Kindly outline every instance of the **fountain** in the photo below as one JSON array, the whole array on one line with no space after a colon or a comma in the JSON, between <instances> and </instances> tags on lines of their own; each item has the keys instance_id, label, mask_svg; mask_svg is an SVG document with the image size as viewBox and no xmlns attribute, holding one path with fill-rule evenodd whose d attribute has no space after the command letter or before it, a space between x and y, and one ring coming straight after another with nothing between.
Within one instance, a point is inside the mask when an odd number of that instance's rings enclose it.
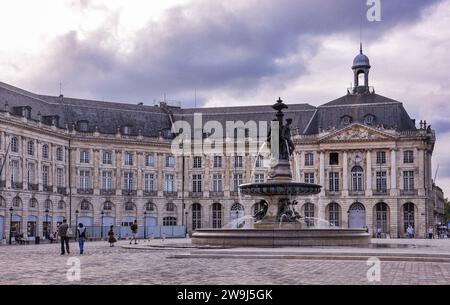
<instances>
[{"instance_id":1,"label":"fountain","mask_svg":"<svg viewBox=\"0 0 450 305\"><path fill-rule=\"evenodd\" d=\"M277 111L276 116L271 125L266 142L271 151L271 163L267 182L243 184L239 186L240 194L263 198L264 208L253 216L255 220L253 227L233 228L226 227L219 229L197 229L192 236L192 243L198 245L233 246L267 246L271 247L284 246L367 246L371 240L365 229L344 229L332 227L326 228L311 228L306 225L306 220L294 208L297 202L293 197L312 195L320 193L321 189L320 185L293 181L290 162L289 160L294 151L294 146L290 132L291 119L287 119L285 125L283 119L283 110L289 107L280 99L271 107Z\"/></svg>"}]
</instances>

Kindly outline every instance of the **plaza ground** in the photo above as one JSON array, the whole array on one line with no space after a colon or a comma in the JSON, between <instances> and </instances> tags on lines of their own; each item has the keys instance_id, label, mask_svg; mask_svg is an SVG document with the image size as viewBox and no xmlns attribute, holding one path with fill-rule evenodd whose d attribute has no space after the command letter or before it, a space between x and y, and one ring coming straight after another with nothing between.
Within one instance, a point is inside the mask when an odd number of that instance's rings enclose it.
<instances>
[{"instance_id":1,"label":"plaza ground","mask_svg":"<svg viewBox=\"0 0 450 305\"><path fill-rule=\"evenodd\" d=\"M53 244L0 246L0 284L164 284L173 285L202 284L256 284L260 285L283 284L370 284L450 284L450 239L438 240L383 240L382 243L389 243L394 246L387 248L283 248L271 249L265 248L227 249L192 249L179 247L188 244L186 239L140 241L138 248L128 249L128 241L120 241L112 248L105 242L86 242L84 255L79 255L77 243L71 242L71 255L60 255L60 244ZM381 258L381 282L371 282L367 281L367 272L370 267L363 256L374 254L381 257L390 255L399 258L391 260ZM69 282L66 275L70 267L67 263L70 256L80 258L81 268L81 281ZM405 256L413 253L422 254L420 261ZM301 256L308 251L321 255L313 256ZM343 253L351 254L356 257L338 258Z\"/></svg>"}]
</instances>

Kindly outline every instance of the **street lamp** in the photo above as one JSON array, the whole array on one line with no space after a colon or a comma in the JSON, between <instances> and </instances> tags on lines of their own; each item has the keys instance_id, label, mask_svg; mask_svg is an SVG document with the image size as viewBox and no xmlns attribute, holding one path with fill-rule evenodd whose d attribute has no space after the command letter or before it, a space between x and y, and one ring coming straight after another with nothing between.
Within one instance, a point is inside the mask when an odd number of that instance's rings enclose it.
<instances>
[{"instance_id":1,"label":"street lamp","mask_svg":"<svg viewBox=\"0 0 450 305\"><path fill-rule=\"evenodd\" d=\"M239 219L238 221L239 217L239 210L236 210L236 228L240 227L239 226Z\"/></svg>"},{"instance_id":2,"label":"street lamp","mask_svg":"<svg viewBox=\"0 0 450 305\"><path fill-rule=\"evenodd\" d=\"M144 211L144 239L146 239L146 226L147 228L146 223L147 211Z\"/></svg>"},{"instance_id":3,"label":"street lamp","mask_svg":"<svg viewBox=\"0 0 450 305\"><path fill-rule=\"evenodd\" d=\"M45 232L46 236L44 237L47 239L49 239L49 229L48 218L49 210L47 209L45 210L46 216L46 228Z\"/></svg>"},{"instance_id":4,"label":"street lamp","mask_svg":"<svg viewBox=\"0 0 450 305\"><path fill-rule=\"evenodd\" d=\"M104 216L104 212L102 209L101 214L101 239L103 239L103 232Z\"/></svg>"},{"instance_id":5,"label":"street lamp","mask_svg":"<svg viewBox=\"0 0 450 305\"><path fill-rule=\"evenodd\" d=\"M12 242L12 218L14 209L12 207L9 209L10 213L10 228L9 241L10 246Z\"/></svg>"},{"instance_id":6,"label":"street lamp","mask_svg":"<svg viewBox=\"0 0 450 305\"><path fill-rule=\"evenodd\" d=\"M76 220L75 227L77 227L78 223L78 216L79 212L77 209L75 212L76 216ZM77 234L75 234L75 240L77 240Z\"/></svg>"},{"instance_id":7,"label":"street lamp","mask_svg":"<svg viewBox=\"0 0 450 305\"><path fill-rule=\"evenodd\" d=\"M185 211L185 226L186 224L185 231L185 235L187 238L188 234L188 211Z\"/></svg>"}]
</instances>

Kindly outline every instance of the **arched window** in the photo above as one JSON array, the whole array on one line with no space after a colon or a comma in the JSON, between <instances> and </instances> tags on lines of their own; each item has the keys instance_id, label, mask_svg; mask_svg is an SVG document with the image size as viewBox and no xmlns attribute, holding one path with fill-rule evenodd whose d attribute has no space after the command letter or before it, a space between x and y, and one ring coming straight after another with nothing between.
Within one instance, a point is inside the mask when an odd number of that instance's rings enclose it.
<instances>
[{"instance_id":1,"label":"arched window","mask_svg":"<svg viewBox=\"0 0 450 305\"><path fill-rule=\"evenodd\" d=\"M42 147L42 157L46 159L50 158L49 157L49 148L47 144L44 144Z\"/></svg>"},{"instance_id":2,"label":"arched window","mask_svg":"<svg viewBox=\"0 0 450 305\"><path fill-rule=\"evenodd\" d=\"M173 212L175 209L174 203L172 202L168 202L166 205L166 211L169 212Z\"/></svg>"},{"instance_id":3,"label":"arched window","mask_svg":"<svg viewBox=\"0 0 450 305\"><path fill-rule=\"evenodd\" d=\"M33 209L37 208L38 204L37 200L35 199L37 198L31 198L29 202L29 207Z\"/></svg>"},{"instance_id":4,"label":"arched window","mask_svg":"<svg viewBox=\"0 0 450 305\"><path fill-rule=\"evenodd\" d=\"M103 205L103 210L108 211L112 211L113 209L113 205L110 201L106 201Z\"/></svg>"},{"instance_id":5,"label":"arched window","mask_svg":"<svg viewBox=\"0 0 450 305\"><path fill-rule=\"evenodd\" d=\"M198 203L194 203L192 206L192 230L196 230L197 228L201 228L201 205Z\"/></svg>"},{"instance_id":6,"label":"arched window","mask_svg":"<svg viewBox=\"0 0 450 305\"><path fill-rule=\"evenodd\" d=\"M65 206L65 202L62 200L59 201L57 206L58 210L64 210Z\"/></svg>"},{"instance_id":7,"label":"arched window","mask_svg":"<svg viewBox=\"0 0 450 305\"><path fill-rule=\"evenodd\" d=\"M352 123L352 117L347 115L345 115L341 117L341 125L346 126Z\"/></svg>"},{"instance_id":8,"label":"arched window","mask_svg":"<svg viewBox=\"0 0 450 305\"><path fill-rule=\"evenodd\" d=\"M332 226L339 227L340 225L340 208L339 204L333 202L328 205L328 213L329 221Z\"/></svg>"},{"instance_id":9,"label":"arched window","mask_svg":"<svg viewBox=\"0 0 450 305\"><path fill-rule=\"evenodd\" d=\"M22 201L20 197L14 197L12 201L12 206L15 207L20 208L22 203Z\"/></svg>"},{"instance_id":10,"label":"arched window","mask_svg":"<svg viewBox=\"0 0 450 305\"><path fill-rule=\"evenodd\" d=\"M222 226L222 205L219 203L214 203L212 207L212 212L213 228L221 228Z\"/></svg>"},{"instance_id":11,"label":"arched window","mask_svg":"<svg viewBox=\"0 0 450 305\"><path fill-rule=\"evenodd\" d=\"M314 225L314 219L315 215L314 210L314 204L310 203L305 203L304 208L304 214L305 220L307 227L313 227Z\"/></svg>"},{"instance_id":12,"label":"arched window","mask_svg":"<svg viewBox=\"0 0 450 305\"><path fill-rule=\"evenodd\" d=\"M18 146L19 148L18 141L17 137L12 137L11 140L10 148L12 152L18 152Z\"/></svg>"},{"instance_id":13,"label":"arched window","mask_svg":"<svg viewBox=\"0 0 450 305\"><path fill-rule=\"evenodd\" d=\"M92 208L91 207L90 203L86 200L82 201L80 206L80 210L84 211L88 211Z\"/></svg>"},{"instance_id":14,"label":"arched window","mask_svg":"<svg viewBox=\"0 0 450 305\"><path fill-rule=\"evenodd\" d=\"M375 116L371 114L367 114L364 118L364 124L371 126L372 125L375 123Z\"/></svg>"},{"instance_id":15,"label":"arched window","mask_svg":"<svg viewBox=\"0 0 450 305\"><path fill-rule=\"evenodd\" d=\"M32 141L28 141L27 145L27 149L28 155L34 155L34 142Z\"/></svg>"},{"instance_id":16,"label":"arched window","mask_svg":"<svg viewBox=\"0 0 450 305\"><path fill-rule=\"evenodd\" d=\"M380 229L382 234L383 233L388 233L388 208L387 204L383 202L380 202L376 204L375 209L375 230L377 233L379 228Z\"/></svg>"},{"instance_id":17,"label":"arched window","mask_svg":"<svg viewBox=\"0 0 450 305\"><path fill-rule=\"evenodd\" d=\"M351 169L352 174L352 191L362 191L364 190L363 181L363 171L362 167L358 166L356 166Z\"/></svg>"},{"instance_id":18,"label":"arched window","mask_svg":"<svg viewBox=\"0 0 450 305\"><path fill-rule=\"evenodd\" d=\"M414 229L415 227L415 220L414 222L415 214L415 207L413 203L409 202L403 205L404 225L404 229L405 233L409 225L410 226Z\"/></svg>"},{"instance_id":19,"label":"arched window","mask_svg":"<svg viewBox=\"0 0 450 305\"><path fill-rule=\"evenodd\" d=\"M163 226L176 226L177 224L177 218L175 217L164 217L163 220Z\"/></svg>"},{"instance_id":20,"label":"arched window","mask_svg":"<svg viewBox=\"0 0 450 305\"><path fill-rule=\"evenodd\" d=\"M145 206L146 211L152 212L156 212L156 206L155 204L151 202L147 202Z\"/></svg>"},{"instance_id":21,"label":"arched window","mask_svg":"<svg viewBox=\"0 0 450 305\"><path fill-rule=\"evenodd\" d=\"M45 200L44 204L44 208L50 210L52 209L52 201L50 199L46 199L48 200Z\"/></svg>"},{"instance_id":22,"label":"arched window","mask_svg":"<svg viewBox=\"0 0 450 305\"><path fill-rule=\"evenodd\" d=\"M59 146L56 150L56 157L58 161L63 161L63 149L60 147Z\"/></svg>"},{"instance_id":23,"label":"arched window","mask_svg":"<svg viewBox=\"0 0 450 305\"><path fill-rule=\"evenodd\" d=\"M131 202L126 202L125 205L125 211L133 211L134 209L134 204Z\"/></svg>"}]
</instances>

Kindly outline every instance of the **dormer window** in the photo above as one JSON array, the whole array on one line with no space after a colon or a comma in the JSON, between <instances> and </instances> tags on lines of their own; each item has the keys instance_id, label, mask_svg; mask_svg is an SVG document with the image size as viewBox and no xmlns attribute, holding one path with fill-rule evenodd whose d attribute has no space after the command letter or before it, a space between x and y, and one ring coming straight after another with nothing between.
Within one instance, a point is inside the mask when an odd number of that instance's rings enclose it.
<instances>
[{"instance_id":1,"label":"dormer window","mask_svg":"<svg viewBox=\"0 0 450 305\"><path fill-rule=\"evenodd\" d=\"M352 117L347 115L344 115L341 119L341 124L344 126L350 125L352 122Z\"/></svg>"},{"instance_id":2,"label":"dormer window","mask_svg":"<svg viewBox=\"0 0 450 305\"><path fill-rule=\"evenodd\" d=\"M132 130L131 126L127 125L123 126L122 127L122 134L125 135L130 135L131 133L131 128Z\"/></svg>"},{"instance_id":3,"label":"dormer window","mask_svg":"<svg viewBox=\"0 0 450 305\"><path fill-rule=\"evenodd\" d=\"M83 132L87 132L88 130L88 121L82 120L84 121L78 121L77 123L77 127L78 131Z\"/></svg>"},{"instance_id":4,"label":"dormer window","mask_svg":"<svg viewBox=\"0 0 450 305\"><path fill-rule=\"evenodd\" d=\"M364 117L364 123L365 125L369 125L370 126L374 124L375 120L375 116L370 114L369 114Z\"/></svg>"}]
</instances>

